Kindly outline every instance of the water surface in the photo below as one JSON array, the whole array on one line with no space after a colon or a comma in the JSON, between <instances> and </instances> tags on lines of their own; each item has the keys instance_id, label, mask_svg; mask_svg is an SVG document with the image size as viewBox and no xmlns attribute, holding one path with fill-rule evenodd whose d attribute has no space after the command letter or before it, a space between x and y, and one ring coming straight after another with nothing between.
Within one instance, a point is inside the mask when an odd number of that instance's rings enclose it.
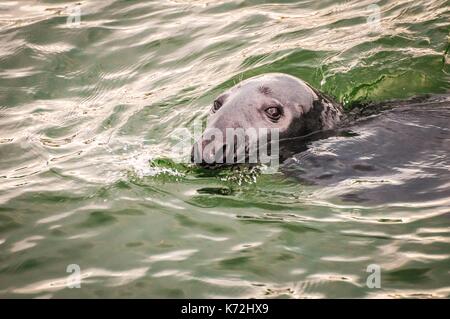
<instances>
[{"instance_id":1,"label":"water surface","mask_svg":"<svg viewBox=\"0 0 450 319\"><path fill-rule=\"evenodd\" d=\"M291 173L262 174L237 172L211 173L175 163L172 134L177 127L192 127L195 121L204 119L215 96L241 79L267 72L283 72L298 76L342 102L349 110L356 102L403 99L422 94L441 95L449 92L448 36L450 29L448 1L225 1L82 1L78 9L74 1L0 1L0 297L59 297L200 297L267 297L300 298L335 297L448 297L450 293L450 220L448 139L449 124L431 109L415 115L416 135L397 136L407 142L419 141L437 156L416 156L411 159L396 148L386 149L371 138L372 131L387 135L390 125L359 130L352 151L366 157L363 145L376 145L384 156L358 169L361 175L348 174L336 168L354 167L355 156L340 157L337 166L324 165L324 170L334 170L331 182L311 183L296 174L307 165L291 167ZM381 288L370 289L366 285L368 264L381 266ZM79 265L82 279L80 289L67 288L68 265ZM319 145L339 151L349 146L332 140ZM80 25L67 22L68 16L81 9ZM383 167L383 178L374 178L369 166ZM405 119L391 128L391 133L410 120ZM409 191L414 180L418 197ZM382 18L377 24L377 7Z\"/></svg>"}]
</instances>

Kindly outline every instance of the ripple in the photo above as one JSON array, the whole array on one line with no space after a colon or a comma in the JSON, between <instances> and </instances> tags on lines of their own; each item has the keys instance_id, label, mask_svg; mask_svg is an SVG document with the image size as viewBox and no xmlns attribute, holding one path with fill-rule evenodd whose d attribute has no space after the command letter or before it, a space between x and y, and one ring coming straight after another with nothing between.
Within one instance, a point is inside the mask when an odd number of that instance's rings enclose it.
<instances>
[{"instance_id":1,"label":"ripple","mask_svg":"<svg viewBox=\"0 0 450 319\"><path fill-rule=\"evenodd\" d=\"M65 213L57 214L52 216L41 219L37 221L37 224L43 224L55 222L70 216L75 212L67 212Z\"/></svg>"},{"instance_id":2,"label":"ripple","mask_svg":"<svg viewBox=\"0 0 450 319\"><path fill-rule=\"evenodd\" d=\"M40 236L31 236L29 237L24 239L20 241L13 244L13 247L9 250L14 253L35 247L37 245L37 241L44 239L46 237Z\"/></svg>"},{"instance_id":3,"label":"ripple","mask_svg":"<svg viewBox=\"0 0 450 319\"><path fill-rule=\"evenodd\" d=\"M163 277L188 277L189 273L190 272L183 272L179 270L174 270L169 269L165 270L152 274L152 277L160 278Z\"/></svg>"},{"instance_id":4,"label":"ripple","mask_svg":"<svg viewBox=\"0 0 450 319\"><path fill-rule=\"evenodd\" d=\"M252 243L245 243L239 244L235 246L231 247L231 251L241 251L257 247L263 244L261 243L263 242L254 242Z\"/></svg>"},{"instance_id":5,"label":"ripple","mask_svg":"<svg viewBox=\"0 0 450 319\"><path fill-rule=\"evenodd\" d=\"M356 257L340 256L325 256L321 258L321 260L333 262L345 262L343 263L350 262L357 262L370 260L370 257L360 256L361 257Z\"/></svg>"},{"instance_id":6,"label":"ripple","mask_svg":"<svg viewBox=\"0 0 450 319\"><path fill-rule=\"evenodd\" d=\"M369 11L366 2L235 1L229 2L180 0L139 2L89 0L81 3L81 24L77 27L66 24L74 5L0 0L0 65L0 223L1 297L30 296L38 298L98 297L289 298L381 298L440 298L449 296L447 262L449 258L448 127L449 114L440 108L447 103L449 86L447 57L448 5L444 0L413 3L407 0L378 3L381 10L380 28L372 29L366 24ZM349 110L366 104L386 100L382 114L349 124L349 129L336 137L316 142L286 165L286 171L266 175L256 171L215 174L175 162L173 134L177 128L193 128L195 121L203 121L216 96L242 79L265 72L285 72L301 78L343 102ZM382 290L367 290L364 283L368 263L380 264L384 281ZM82 289L67 289L66 261L75 259L82 266ZM430 100L413 100L399 105L397 100L430 93ZM398 108L412 103L414 110L387 112L388 107Z\"/></svg>"},{"instance_id":7,"label":"ripple","mask_svg":"<svg viewBox=\"0 0 450 319\"><path fill-rule=\"evenodd\" d=\"M111 287L122 286L143 277L149 269L148 267L144 267L140 268L137 268L124 271L114 271L96 268L90 268L80 273L80 285L95 283L96 279L94 278L100 278L105 277L109 279L109 281L107 285ZM58 278L41 281L19 288L14 288L11 292L18 294L35 294L49 291L54 292L59 290L66 289L71 282L68 277L62 277Z\"/></svg>"},{"instance_id":8,"label":"ripple","mask_svg":"<svg viewBox=\"0 0 450 319\"><path fill-rule=\"evenodd\" d=\"M194 235L189 235L188 238L193 238L204 239L216 242L219 242L229 240L229 238L227 237L222 237L212 236L201 234L192 234Z\"/></svg>"},{"instance_id":9,"label":"ripple","mask_svg":"<svg viewBox=\"0 0 450 319\"><path fill-rule=\"evenodd\" d=\"M147 262L151 262L151 263L163 261L181 261L185 260L189 258L193 255L199 251L196 249L187 249L183 250L179 250L150 256L144 260Z\"/></svg>"},{"instance_id":10,"label":"ripple","mask_svg":"<svg viewBox=\"0 0 450 319\"><path fill-rule=\"evenodd\" d=\"M413 298L418 299L429 299L444 298L448 298L450 291L450 287L444 287L446 288L432 289L409 289L389 291L390 292L382 291L370 292L368 297L378 299L409 299Z\"/></svg>"}]
</instances>

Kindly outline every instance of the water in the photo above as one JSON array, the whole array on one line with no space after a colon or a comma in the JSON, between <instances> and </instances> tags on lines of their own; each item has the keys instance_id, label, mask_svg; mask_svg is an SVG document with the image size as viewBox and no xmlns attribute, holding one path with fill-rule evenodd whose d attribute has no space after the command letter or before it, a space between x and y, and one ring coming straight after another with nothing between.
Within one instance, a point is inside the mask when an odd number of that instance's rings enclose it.
<instances>
[{"instance_id":1,"label":"water","mask_svg":"<svg viewBox=\"0 0 450 319\"><path fill-rule=\"evenodd\" d=\"M419 141L432 152L409 159L396 148L385 148L371 139L374 126L356 130L355 145L375 145L382 155L368 166L353 166L354 157L341 158L340 166L325 166L328 171L347 165L360 175L335 172L320 183L309 182L315 171L304 178L298 175L305 166L289 166L274 175L242 171L210 172L175 163L172 134L177 127L191 127L196 120L203 120L215 96L241 79L267 72L283 72L298 76L344 103L349 110L357 102L407 98L424 93L435 95L449 93L448 37L450 26L447 1L228 1L85 1L77 8L74 1L0 1L0 297L201 297L284 297L303 298L328 297L446 297L450 296L450 257L448 128L447 116L431 112L415 113L416 135L404 135L404 141ZM381 288L367 288L368 266L374 264L381 266ZM80 266L81 288L68 289L70 271ZM317 144L339 151L349 146L330 139ZM370 175L370 165L385 168L382 179ZM79 26L76 19L77 9L82 13ZM380 134L390 131L386 124ZM362 148L349 148L357 154Z\"/></svg>"}]
</instances>

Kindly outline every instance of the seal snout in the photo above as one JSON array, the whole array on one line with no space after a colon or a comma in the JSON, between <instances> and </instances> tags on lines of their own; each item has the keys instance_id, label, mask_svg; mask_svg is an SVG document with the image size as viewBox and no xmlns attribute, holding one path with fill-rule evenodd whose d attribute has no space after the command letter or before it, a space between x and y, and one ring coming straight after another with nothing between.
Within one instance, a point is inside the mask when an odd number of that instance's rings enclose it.
<instances>
[{"instance_id":1,"label":"seal snout","mask_svg":"<svg viewBox=\"0 0 450 319\"><path fill-rule=\"evenodd\" d=\"M202 136L193 146L191 152L191 162L205 166L215 166L241 164L256 164L262 159L272 155L270 146L271 140L271 136L265 129L263 134L259 134L256 129L245 130L241 128L237 129L229 128L224 133L222 129L211 127L206 129Z\"/></svg>"},{"instance_id":2,"label":"seal snout","mask_svg":"<svg viewBox=\"0 0 450 319\"><path fill-rule=\"evenodd\" d=\"M227 153L228 147L226 143L217 139L207 139L202 136L199 141L198 141L193 145L191 153L191 162L202 165L212 165L220 163L227 163Z\"/></svg>"},{"instance_id":3,"label":"seal snout","mask_svg":"<svg viewBox=\"0 0 450 319\"><path fill-rule=\"evenodd\" d=\"M238 163L244 163L249 157L249 150L248 141L244 140L240 140L240 142L236 136L231 137L229 141L226 136L216 138L216 134L211 138L204 134L193 146L191 152L191 162L197 164L206 166L211 165L211 166L224 165L230 165ZM218 130L214 128L210 130ZM204 132L208 134L208 130Z\"/></svg>"}]
</instances>

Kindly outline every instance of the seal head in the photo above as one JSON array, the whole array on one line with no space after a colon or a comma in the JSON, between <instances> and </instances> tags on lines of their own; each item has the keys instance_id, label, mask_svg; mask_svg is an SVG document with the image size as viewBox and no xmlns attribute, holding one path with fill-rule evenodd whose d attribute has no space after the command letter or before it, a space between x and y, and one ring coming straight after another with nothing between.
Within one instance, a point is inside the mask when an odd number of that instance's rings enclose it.
<instances>
[{"instance_id":1,"label":"seal head","mask_svg":"<svg viewBox=\"0 0 450 319\"><path fill-rule=\"evenodd\" d=\"M197 163L212 164L225 162L226 156L236 158L236 147L227 150L230 141L225 138L227 129L259 130L264 128L268 132L274 129L278 130L278 137L280 141L287 139L304 136L315 132L334 129L342 117L342 107L330 98L316 90L304 81L290 75L279 73L270 73L250 78L236 85L220 95L215 99L207 120L207 126L199 140L194 144L192 152L192 160ZM221 137L217 139L217 134L210 134L212 130L221 132ZM248 139L246 139L244 150L249 152Z\"/></svg>"}]
</instances>

